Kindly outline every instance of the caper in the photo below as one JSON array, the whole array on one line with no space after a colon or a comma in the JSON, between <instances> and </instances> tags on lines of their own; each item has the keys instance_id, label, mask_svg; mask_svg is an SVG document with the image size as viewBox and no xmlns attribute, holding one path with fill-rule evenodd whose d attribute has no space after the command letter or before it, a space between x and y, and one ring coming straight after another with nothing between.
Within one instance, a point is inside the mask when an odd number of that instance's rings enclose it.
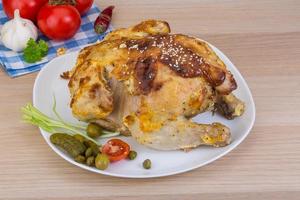
<instances>
[{"instance_id":1,"label":"caper","mask_svg":"<svg viewBox=\"0 0 300 200\"><path fill-rule=\"evenodd\" d=\"M85 157L89 157L92 156L93 152L92 148L91 147L87 148L87 150L85 152Z\"/></svg>"},{"instance_id":2,"label":"caper","mask_svg":"<svg viewBox=\"0 0 300 200\"><path fill-rule=\"evenodd\" d=\"M76 133L73 137L82 143L86 140L85 139L82 135L77 134Z\"/></svg>"},{"instance_id":3,"label":"caper","mask_svg":"<svg viewBox=\"0 0 300 200\"><path fill-rule=\"evenodd\" d=\"M150 169L151 167L151 160L150 159L146 159L145 161L144 159L143 166L145 169Z\"/></svg>"},{"instance_id":4,"label":"caper","mask_svg":"<svg viewBox=\"0 0 300 200\"><path fill-rule=\"evenodd\" d=\"M99 137L102 133L102 129L98 124L94 123L89 123L86 130L88 136L92 138L94 138Z\"/></svg>"},{"instance_id":5,"label":"caper","mask_svg":"<svg viewBox=\"0 0 300 200\"><path fill-rule=\"evenodd\" d=\"M105 154L98 154L95 160L95 164L96 168L97 168L101 170L105 170L108 166L110 162L108 156Z\"/></svg>"},{"instance_id":6,"label":"caper","mask_svg":"<svg viewBox=\"0 0 300 200\"><path fill-rule=\"evenodd\" d=\"M86 159L86 164L89 166L94 166L95 164L95 157L93 156L91 156Z\"/></svg>"},{"instance_id":7,"label":"caper","mask_svg":"<svg viewBox=\"0 0 300 200\"><path fill-rule=\"evenodd\" d=\"M137 156L137 152L135 151L130 151L128 155L128 159L130 160L134 160Z\"/></svg>"},{"instance_id":8,"label":"caper","mask_svg":"<svg viewBox=\"0 0 300 200\"><path fill-rule=\"evenodd\" d=\"M74 160L79 163L84 163L85 161L85 157L81 155L77 155L79 156L76 156Z\"/></svg>"}]
</instances>

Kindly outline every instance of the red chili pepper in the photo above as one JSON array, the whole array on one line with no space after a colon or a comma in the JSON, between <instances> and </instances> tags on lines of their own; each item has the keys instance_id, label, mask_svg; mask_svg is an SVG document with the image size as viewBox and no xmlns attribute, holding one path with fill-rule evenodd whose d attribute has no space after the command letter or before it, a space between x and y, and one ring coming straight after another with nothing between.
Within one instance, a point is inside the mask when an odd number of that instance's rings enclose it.
<instances>
[{"instance_id":1,"label":"red chili pepper","mask_svg":"<svg viewBox=\"0 0 300 200\"><path fill-rule=\"evenodd\" d=\"M110 6L106 8L100 13L100 14L97 18L94 24L94 28L96 33L100 34L104 33L107 29L110 23L112 17L112 13L114 8L114 6Z\"/></svg>"}]
</instances>

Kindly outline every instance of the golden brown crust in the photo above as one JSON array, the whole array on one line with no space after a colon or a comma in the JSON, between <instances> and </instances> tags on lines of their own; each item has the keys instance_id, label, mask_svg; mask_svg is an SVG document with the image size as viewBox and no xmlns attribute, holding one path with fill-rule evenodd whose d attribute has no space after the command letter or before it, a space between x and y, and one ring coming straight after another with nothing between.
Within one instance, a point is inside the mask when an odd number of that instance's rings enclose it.
<instances>
[{"instance_id":1,"label":"golden brown crust","mask_svg":"<svg viewBox=\"0 0 300 200\"><path fill-rule=\"evenodd\" d=\"M130 74L136 74L133 78L135 87L138 91L132 92L135 94L148 94L154 86L157 86L154 81L157 69L157 65L161 64L168 67L178 75L184 78L204 77L209 82L211 86L216 88L224 83L227 76L229 80L227 84L219 88L221 92L230 92L236 88L236 85L233 78L226 69L223 63L205 43L197 40L194 38L182 35L171 35L160 34L153 36L149 36L137 39L129 39L127 40L123 39L124 43L119 46L123 49L127 51L129 59L124 65L115 67L114 72L119 80L130 80L131 78ZM164 84L160 82L159 87L155 87L156 91ZM149 60L151 63L148 62L144 63L144 62Z\"/></svg>"},{"instance_id":2,"label":"golden brown crust","mask_svg":"<svg viewBox=\"0 0 300 200\"><path fill-rule=\"evenodd\" d=\"M60 73L60 77L63 79L67 79L66 80L70 79L71 75L70 77L70 72L68 71L63 72L61 75Z\"/></svg>"},{"instance_id":3,"label":"golden brown crust","mask_svg":"<svg viewBox=\"0 0 300 200\"><path fill-rule=\"evenodd\" d=\"M151 19L153 20L147 20L140 23L132 27L132 31L137 32L142 32L144 31L152 35L154 35L158 33L159 31L160 35L162 33L169 33L171 32L169 24L165 21L155 20Z\"/></svg>"},{"instance_id":4,"label":"golden brown crust","mask_svg":"<svg viewBox=\"0 0 300 200\"><path fill-rule=\"evenodd\" d=\"M139 89L140 93L145 95L151 92L152 88L154 88L154 80L156 76L157 72L157 65L154 63L157 62L154 58L150 57L145 57L147 58L140 58L136 63L134 71L134 74L138 84L137 83L138 87L137 88ZM159 88L155 87L157 91L157 89Z\"/></svg>"},{"instance_id":5,"label":"golden brown crust","mask_svg":"<svg viewBox=\"0 0 300 200\"><path fill-rule=\"evenodd\" d=\"M245 103L243 102L239 99L233 94L232 93L228 95L218 95L217 100L215 106L216 110L222 115L228 119L233 119L240 116L244 113L245 109Z\"/></svg>"},{"instance_id":6,"label":"golden brown crust","mask_svg":"<svg viewBox=\"0 0 300 200\"><path fill-rule=\"evenodd\" d=\"M168 23L164 21L156 20L146 20L134 26L127 28L128 29L123 28L115 30L107 35L104 40L113 40L125 38L131 37L129 38L141 38L147 36L159 34L166 34L170 33L170 27Z\"/></svg>"},{"instance_id":7,"label":"golden brown crust","mask_svg":"<svg viewBox=\"0 0 300 200\"><path fill-rule=\"evenodd\" d=\"M166 22L152 20L148 20L130 28L117 30L107 35L104 41L83 49L80 53L75 68L70 72L71 78L69 82L69 86L72 97L71 106L74 116L82 120L91 121L102 119L104 124L122 131L128 132L128 128L132 129L132 127L124 127L123 118L129 114L135 116L142 131L154 133L170 122L175 122L181 117L190 117L212 108L215 101L215 90L222 92L229 92L235 88L233 78L227 70L224 64L213 51L208 44L195 38L179 34L169 34L170 28ZM122 90L118 91L124 98L117 98L114 85L122 85ZM126 102L133 99L138 99L130 104ZM145 98L145 103L141 102L142 97ZM113 113L117 118L110 117ZM106 119L110 119L109 124Z\"/></svg>"}]
</instances>

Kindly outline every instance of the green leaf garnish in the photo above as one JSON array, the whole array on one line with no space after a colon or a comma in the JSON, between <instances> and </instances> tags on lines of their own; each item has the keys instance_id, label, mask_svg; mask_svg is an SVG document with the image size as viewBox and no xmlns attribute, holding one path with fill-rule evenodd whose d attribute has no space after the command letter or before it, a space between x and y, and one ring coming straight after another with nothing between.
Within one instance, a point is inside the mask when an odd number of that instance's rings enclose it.
<instances>
[{"instance_id":1,"label":"green leaf garnish","mask_svg":"<svg viewBox=\"0 0 300 200\"><path fill-rule=\"evenodd\" d=\"M34 63L38 61L42 60L43 57L47 55L48 51L48 44L43 40L39 40L39 42L35 42L34 39L30 38L27 43L27 45L25 49L24 48L23 56L24 60L29 63Z\"/></svg>"}]
</instances>

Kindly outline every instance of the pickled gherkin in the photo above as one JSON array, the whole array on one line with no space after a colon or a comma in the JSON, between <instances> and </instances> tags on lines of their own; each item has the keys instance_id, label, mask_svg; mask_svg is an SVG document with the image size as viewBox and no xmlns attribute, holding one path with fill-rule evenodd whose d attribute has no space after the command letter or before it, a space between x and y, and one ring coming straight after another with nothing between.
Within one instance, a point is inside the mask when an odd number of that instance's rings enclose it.
<instances>
[{"instance_id":1,"label":"pickled gherkin","mask_svg":"<svg viewBox=\"0 0 300 200\"><path fill-rule=\"evenodd\" d=\"M90 147L88 148L87 148L85 152L85 156L86 158L92 156L93 152L92 148Z\"/></svg>"},{"instance_id":2,"label":"pickled gherkin","mask_svg":"<svg viewBox=\"0 0 300 200\"><path fill-rule=\"evenodd\" d=\"M83 135L75 134L73 137L78 140L82 143L86 140L85 137L81 136Z\"/></svg>"},{"instance_id":3,"label":"pickled gherkin","mask_svg":"<svg viewBox=\"0 0 300 200\"><path fill-rule=\"evenodd\" d=\"M91 156L86 159L86 164L89 166L94 166L95 164L95 157L93 156Z\"/></svg>"},{"instance_id":4,"label":"pickled gherkin","mask_svg":"<svg viewBox=\"0 0 300 200\"><path fill-rule=\"evenodd\" d=\"M55 133L50 136L50 141L54 144L60 147L70 154L73 158L74 158L81 154L85 153L86 149L85 145L78 140L73 137L73 136L63 133Z\"/></svg>"},{"instance_id":5,"label":"pickled gherkin","mask_svg":"<svg viewBox=\"0 0 300 200\"><path fill-rule=\"evenodd\" d=\"M94 156L98 156L97 155L99 152L99 146L97 144L90 140L86 140L82 143L87 147L85 148L91 148Z\"/></svg>"},{"instance_id":6,"label":"pickled gherkin","mask_svg":"<svg viewBox=\"0 0 300 200\"><path fill-rule=\"evenodd\" d=\"M74 160L79 163L83 163L81 164L85 163L86 158L83 156L81 155L79 155L75 157Z\"/></svg>"},{"instance_id":7,"label":"pickled gherkin","mask_svg":"<svg viewBox=\"0 0 300 200\"><path fill-rule=\"evenodd\" d=\"M99 147L96 143L92 141L87 139L81 135L77 134L76 133L73 137L75 138L86 146L87 149L90 148L92 149L92 153L95 157L99 152Z\"/></svg>"}]
</instances>

